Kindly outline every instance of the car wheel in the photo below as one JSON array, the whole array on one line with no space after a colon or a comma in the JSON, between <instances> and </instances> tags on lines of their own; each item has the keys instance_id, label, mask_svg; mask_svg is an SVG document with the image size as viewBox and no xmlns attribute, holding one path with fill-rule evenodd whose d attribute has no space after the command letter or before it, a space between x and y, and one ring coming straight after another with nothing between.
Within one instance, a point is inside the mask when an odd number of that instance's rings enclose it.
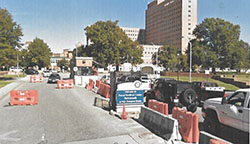
<instances>
[{"instance_id":1,"label":"car wheel","mask_svg":"<svg viewBox=\"0 0 250 144\"><path fill-rule=\"evenodd\" d=\"M191 89L187 89L182 93L180 99L181 97L181 102L186 106L188 106L194 102L195 98L195 91Z\"/></svg>"},{"instance_id":2,"label":"car wheel","mask_svg":"<svg viewBox=\"0 0 250 144\"><path fill-rule=\"evenodd\" d=\"M197 105L194 103L191 104L187 106L187 110L193 113L196 112L197 108Z\"/></svg>"}]
</instances>

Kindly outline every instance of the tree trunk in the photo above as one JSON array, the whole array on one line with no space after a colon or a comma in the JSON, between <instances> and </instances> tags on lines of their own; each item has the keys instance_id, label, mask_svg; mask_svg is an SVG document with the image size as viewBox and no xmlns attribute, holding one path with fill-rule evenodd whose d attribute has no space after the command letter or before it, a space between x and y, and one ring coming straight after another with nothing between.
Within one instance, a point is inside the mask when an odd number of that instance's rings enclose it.
<instances>
[{"instance_id":1,"label":"tree trunk","mask_svg":"<svg viewBox=\"0 0 250 144\"><path fill-rule=\"evenodd\" d=\"M213 72L211 73L216 74L215 68L213 66L212 71Z\"/></svg>"},{"instance_id":2,"label":"tree trunk","mask_svg":"<svg viewBox=\"0 0 250 144\"><path fill-rule=\"evenodd\" d=\"M119 72L119 65L117 61L116 64L116 71Z\"/></svg>"}]
</instances>

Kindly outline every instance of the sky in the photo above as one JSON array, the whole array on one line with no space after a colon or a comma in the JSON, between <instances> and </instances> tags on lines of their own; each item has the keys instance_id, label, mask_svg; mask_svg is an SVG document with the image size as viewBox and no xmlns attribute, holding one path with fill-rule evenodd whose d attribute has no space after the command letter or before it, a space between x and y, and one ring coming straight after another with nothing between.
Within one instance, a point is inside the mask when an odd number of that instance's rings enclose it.
<instances>
[{"instance_id":1,"label":"sky","mask_svg":"<svg viewBox=\"0 0 250 144\"><path fill-rule=\"evenodd\" d=\"M148 3L153 0L0 0L0 8L6 8L11 14L15 22L21 26L24 35L22 38L22 42L31 41L37 37L44 40L49 46L52 52L61 52L65 49L73 49L78 42L86 45L86 40L84 28L89 25L93 25L96 21L100 21L113 20L111 21L119 20L118 26L123 27L145 28L145 12ZM198 25L206 18L214 17L221 18L234 24L237 24L241 26L241 32L240 39L241 39L250 44L250 0L198 0Z\"/></svg>"}]
</instances>

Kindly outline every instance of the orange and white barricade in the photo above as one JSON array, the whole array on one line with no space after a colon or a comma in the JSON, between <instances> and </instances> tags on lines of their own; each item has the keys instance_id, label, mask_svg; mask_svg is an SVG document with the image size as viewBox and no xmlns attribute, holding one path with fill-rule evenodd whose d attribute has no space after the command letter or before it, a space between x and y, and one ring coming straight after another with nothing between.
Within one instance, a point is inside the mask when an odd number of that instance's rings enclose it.
<instances>
[{"instance_id":1,"label":"orange and white barricade","mask_svg":"<svg viewBox=\"0 0 250 144\"><path fill-rule=\"evenodd\" d=\"M33 83L43 82L43 76L39 75L33 75L31 76L30 77L30 82Z\"/></svg>"},{"instance_id":2,"label":"orange and white barricade","mask_svg":"<svg viewBox=\"0 0 250 144\"><path fill-rule=\"evenodd\" d=\"M34 105L38 104L38 94L37 90L12 90L10 93L10 105Z\"/></svg>"},{"instance_id":3,"label":"orange and white barricade","mask_svg":"<svg viewBox=\"0 0 250 144\"><path fill-rule=\"evenodd\" d=\"M99 86L97 93L100 94L100 95L105 97L106 98L110 98L110 86L101 82L100 81Z\"/></svg>"},{"instance_id":4,"label":"orange and white barricade","mask_svg":"<svg viewBox=\"0 0 250 144\"><path fill-rule=\"evenodd\" d=\"M73 88L74 87L73 80L74 79L69 79L71 80L58 80L57 83L57 88L60 89L64 89Z\"/></svg>"},{"instance_id":5,"label":"orange and white barricade","mask_svg":"<svg viewBox=\"0 0 250 144\"><path fill-rule=\"evenodd\" d=\"M165 115L168 116L168 104L166 103L160 102L156 100L151 99L150 101L149 99L149 102L148 107Z\"/></svg>"},{"instance_id":6,"label":"orange and white barricade","mask_svg":"<svg viewBox=\"0 0 250 144\"><path fill-rule=\"evenodd\" d=\"M181 134L184 141L190 143L198 143L199 141L199 134L198 119L198 114L193 113L189 112L185 111L187 110L182 110L182 109L178 107L174 107L172 113L172 117L178 120L179 126L179 130Z\"/></svg>"}]
</instances>

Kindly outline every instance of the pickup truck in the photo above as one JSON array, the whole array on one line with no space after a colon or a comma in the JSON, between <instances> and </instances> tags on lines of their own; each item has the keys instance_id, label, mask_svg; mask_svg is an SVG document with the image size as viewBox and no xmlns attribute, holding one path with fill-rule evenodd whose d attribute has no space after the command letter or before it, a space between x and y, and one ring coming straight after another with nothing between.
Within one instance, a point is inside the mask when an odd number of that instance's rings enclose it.
<instances>
[{"instance_id":1,"label":"pickup truck","mask_svg":"<svg viewBox=\"0 0 250 144\"><path fill-rule=\"evenodd\" d=\"M205 130L213 134L220 133L221 127L223 125L230 127L249 134L249 123L250 101L250 90L249 88L247 89L240 89L236 91L232 94L222 98L212 98L205 101L202 110L202 115L204 118L204 122Z\"/></svg>"}]
</instances>

